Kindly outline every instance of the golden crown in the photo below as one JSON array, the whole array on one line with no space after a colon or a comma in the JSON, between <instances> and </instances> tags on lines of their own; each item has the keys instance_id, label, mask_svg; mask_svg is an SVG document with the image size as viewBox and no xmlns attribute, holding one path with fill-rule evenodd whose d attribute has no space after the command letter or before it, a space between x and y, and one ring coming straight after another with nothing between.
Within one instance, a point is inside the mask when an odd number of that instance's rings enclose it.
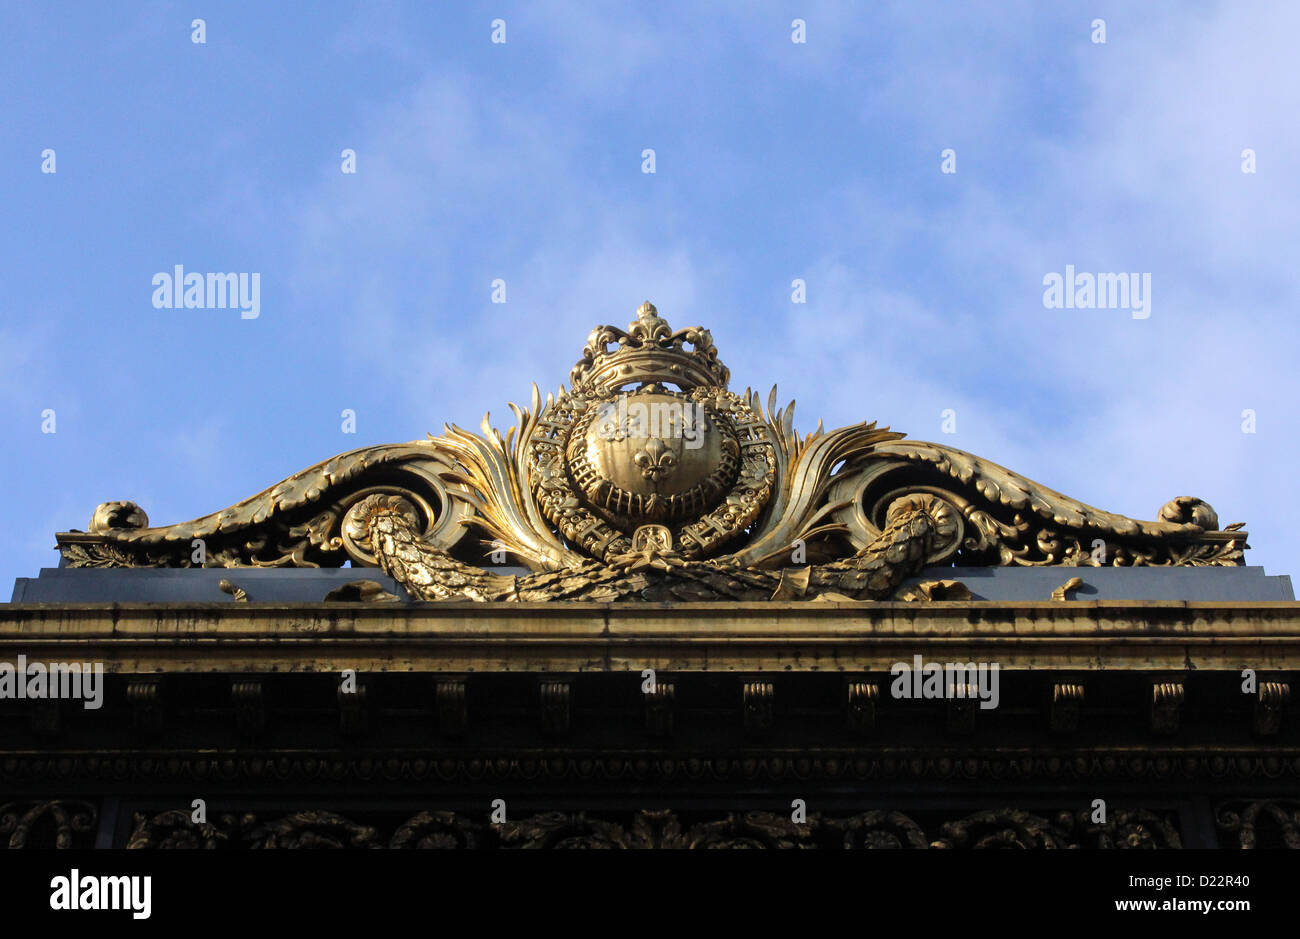
<instances>
[{"instance_id":1,"label":"golden crown","mask_svg":"<svg viewBox=\"0 0 1300 939\"><path fill-rule=\"evenodd\" d=\"M675 385L684 391L703 386L727 388L730 372L719 360L709 331L699 326L674 332L650 302L646 300L637 310L637 318L626 331L610 325L596 327L589 336L581 359L571 371L570 380L575 390L582 389L607 394L630 385L654 382Z\"/></svg>"}]
</instances>

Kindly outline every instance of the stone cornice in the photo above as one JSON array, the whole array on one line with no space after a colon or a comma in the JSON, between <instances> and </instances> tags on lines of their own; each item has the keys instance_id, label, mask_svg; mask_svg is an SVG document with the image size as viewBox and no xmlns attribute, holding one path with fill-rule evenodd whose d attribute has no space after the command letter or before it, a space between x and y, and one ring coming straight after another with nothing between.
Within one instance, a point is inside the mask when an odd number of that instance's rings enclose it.
<instances>
[{"instance_id":1,"label":"stone cornice","mask_svg":"<svg viewBox=\"0 0 1300 939\"><path fill-rule=\"evenodd\" d=\"M701 604L410 604L0 604L0 661L22 654L52 660L103 661L109 673L358 670L382 672L622 672L652 667L672 671L887 672L893 663L921 653L929 660L998 662L1003 669L1183 671L1187 670L1300 669L1300 602L1081 601L1077 602L807 603Z\"/></svg>"}]
</instances>

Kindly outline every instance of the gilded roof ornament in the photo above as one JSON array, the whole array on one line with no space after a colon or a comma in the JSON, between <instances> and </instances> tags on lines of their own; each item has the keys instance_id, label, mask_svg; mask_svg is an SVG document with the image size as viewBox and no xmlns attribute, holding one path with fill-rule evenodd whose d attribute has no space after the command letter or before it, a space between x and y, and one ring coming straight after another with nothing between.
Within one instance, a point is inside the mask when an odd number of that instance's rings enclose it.
<instances>
[{"instance_id":1,"label":"gilded roof ornament","mask_svg":"<svg viewBox=\"0 0 1300 939\"><path fill-rule=\"evenodd\" d=\"M1177 497L1160 510L1157 521L1142 521L1096 509L976 456L940 444L903 440L904 435L869 422L800 436L793 428L793 404L777 409L774 387L765 407L753 391L733 392L709 331L700 326L674 331L647 300L626 330L606 325L593 330L571 375L571 386L542 398L535 385L529 409L511 405L517 423L503 436L485 417L479 434L452 425L426 440L363 448L333 457L225 510L179 525L153 527L133 502L109 502L97 508L89 530L57 535L66 566L112 567L378 566L418 599L494 601L554 600L886 599L908 578L926 567L961 565L1101 566L1241 565L1247 536L1238 523L1219 531L1216 512L1200 499ZM528 569L527 575L501 570L504 560Z\"/></svg>"}]
</instances>

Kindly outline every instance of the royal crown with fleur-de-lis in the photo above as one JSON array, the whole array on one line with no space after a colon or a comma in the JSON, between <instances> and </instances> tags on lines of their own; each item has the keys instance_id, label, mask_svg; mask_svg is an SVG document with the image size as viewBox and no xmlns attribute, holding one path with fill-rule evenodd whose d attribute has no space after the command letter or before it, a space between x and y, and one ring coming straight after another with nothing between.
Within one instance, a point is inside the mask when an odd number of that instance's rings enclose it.
<instances>
[{"instance_id":1,"label":"royal crown with fleur-de-lis","mask_svg":"<svg viewBox=\"0 0 1300 939\"><path fill-rule=\"evenodd\" d=\"M727 387L730 376L729 370L720 362L709 331L700 326L674 331L648 300L636 311L637 318L626 331L611 325L599 326L590 333L581 359L571 371L570 379L574 388L606 393L633 383L660 383L675 384L684 391L700 386Z\"/></svg>"}]
</instances>

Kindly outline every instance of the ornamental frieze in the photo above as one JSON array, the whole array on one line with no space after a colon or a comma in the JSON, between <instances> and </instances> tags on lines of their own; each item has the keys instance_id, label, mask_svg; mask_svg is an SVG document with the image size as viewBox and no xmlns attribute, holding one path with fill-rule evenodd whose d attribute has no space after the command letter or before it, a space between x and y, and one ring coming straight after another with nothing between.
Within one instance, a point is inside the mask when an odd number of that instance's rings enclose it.
<instances>
[{"instance_id":1,"label":"ornamental frieze","mask_svg":"<svg viewBox=\"0 0 1300 939\"><path fill-rule=\"evenodd\" d=\"M215 823L193 824L189 812L174 810L153 815L135 814L128 849L228 848L353 849L656 849L679 850L720 849L1030 849L1089 848L1111 849L1182 848L1172 814L1141 809L1116 811L1106 823L1093 823L1086 812L1059 811L1050 818L1019 809L1001 808L982 811L934 824L932 835L906 813L879 809L844 817L827 817L817 812L800 821L766 811L732 812L693 824L667 809L635 811L630 820L603 818L582 812L548 812L494 824L452 811L421 811L387 833L380 825L361 823L338 813L313 809L264 821L252 813L220 816Z\"/></svg>"},{"instance_id":2,"label":"ornamental frieze","mask_svg":"<svg viewBox=\"0 0 1300 939\"><path fill-rule=\"evenodd\" d=\"M1029 810L1001 806L972 812L879 809L853 814L811 813L801 821L768 811L729 812L697 818L668 809L643 809L628 813L546 812L495 823L469 813L437 809L400 813L368 811L346 815L320 808L290 813L215 812L210 820L196 824L190 810L134 811L124 847L131 849L567 849L1006 849L1120 849L1183 848L1179 813L1161 808L1118 808L1099 823L1087 809ZM78 799L40 799L0 804L0 848L11 850L86 848L93 841L101 815L95 804ZM1290 799L1238 798L1214 805L1214 824L1219 848L1300 848L1300 803Z\"/></svg>"},{"instance_id":3,"label":"ornamental frieze","mask_svg":"<svg viewBox=\"0 0 1300 939\"><path fill-rule=\"evenodd\" d=\"M802 821L766 811L726 812L696 820L668 809L641 810L630 813L545 812L495 824L466 813L443 810L421 810L397 822L372 811L350 816L317 808L288 814L218 813L209 821L195 824L188 809L133 813L127 849L449 849L472 850L549 849L1037 849L1120 849L1183 848L1176 812L1143 808L1117 809L1105 822L1095 822L1086 810L1034 811L1001 807L966 813L875 810L846 815L810 814ZM94 805L73 800L46 800L0 806L0 844L11 850L84 847L98 820ZM1220 804L1215 811L1220 846L1249 849L1261 846L1300 848L1295 825L1295 803L1290 800L1240 800Z\"/></svg>"},{"instance_id":4,"label":"ornamental frieze","mask_svg":"<svg viewBox=\"0 0 1300 939\"><path fill-rule=\"evenodd\" d=\"M916 441L873 422L800 435L793 427L793 405L778 409L774 388L765 405L753 391L735 392L709 332L699 327L674 331L647 301L627 330L602 325L592 332L567 386L543 398L535 385L528 409L511 404L516 423L502 435L485 417L479 434L452 425L426 440L362 448L328 459L222 511L180 524L152 527L140 506L120 501L99 505L88 530L57 535L66 567L339 567L379 567L420 600L531 601L886 599L914 573L930 566L1163 566L1240 565L1248 536L1239 523L1220 528L1216 512L1200 498L1177 497L1161 508L1155 521L1142 521L1094 508L974 455L940 444Z\"/></svg>"}]
</instances>

